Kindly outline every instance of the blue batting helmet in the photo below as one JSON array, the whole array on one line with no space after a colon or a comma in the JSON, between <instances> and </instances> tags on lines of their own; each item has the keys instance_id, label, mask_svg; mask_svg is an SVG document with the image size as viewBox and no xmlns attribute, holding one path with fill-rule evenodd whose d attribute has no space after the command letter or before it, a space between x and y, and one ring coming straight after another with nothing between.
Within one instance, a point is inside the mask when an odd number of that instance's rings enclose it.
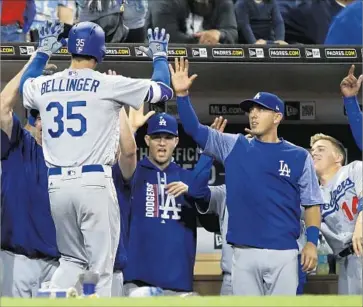
<instances>
[{"instance_id":1,"label":"blue batting helmet","mask_svg":"<svg viewBox=\"0 0 363 307\"><path fill-rule=\"evenodd\" d=\"M72 27L69 33L68 40L68 52L72 54L79 55L84 55L91 56L95 57L98 63L101 63L106 54L105 39L105 35L104 31L100 26L95 23L91 22L80 22Z\"/></svg>"}]
</instances>

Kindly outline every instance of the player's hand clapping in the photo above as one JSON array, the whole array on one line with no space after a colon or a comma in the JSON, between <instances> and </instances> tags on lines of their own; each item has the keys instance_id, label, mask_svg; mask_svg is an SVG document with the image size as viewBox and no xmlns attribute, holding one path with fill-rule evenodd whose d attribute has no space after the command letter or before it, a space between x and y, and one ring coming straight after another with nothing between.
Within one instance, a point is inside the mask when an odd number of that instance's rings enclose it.
<instances>
[{"instance_id":1,"label":"player's hand clapping","mask_svg":"<svg viewBox=\"0 0 363 307\"><path fill-rule=\"evenodd\" d=\"M175 71L171 64L169 64L169 67L171 74L172 83L176 96L186 96L188 95L188 91L194 81L197 77L196 73L189 77L189 63L187 59L185 61L183 57L181 57L180 60L177 58L175 58Z\"/></svg>"},{"instance_id":2,"label":"player's hand clapping","mask_svg":"<svg viewBox=\"0 0 363 307\"><path fill-rule=\"evenodd\" d=\"M66 45L66 41L65 39L61 39L61 41L58 41L58 36L62 33L64 29L64 25L61 23L57 22L53 23L47 22L46 23L39 31L39 46L37 50L38 51L44 53L45 53L49 56L54 53L58 51L62 46Z\"/></svg>"},{"instance_id":3,"label":"player's hand clapping","mask_svg":"<svg viewBox=\"0 0 363 307\"><path fill-rule=\"evenodd\" d=\"M349 70L348 74L342 81L340 85L341 91L344 97L352 97L357 95L360 89L363 79L363 75L360 75L358 79L354 76L355 66L353 64Z\"/></svg>"},{"instance_id":4,"label":"player's hand clapping","mask_svg":"<svg viewBox=\"0 0 363 307\"><path fill-rule=\"evenodd\" d=\"M307 242L304 247L301 253L301 259L302 269L305 273L306 272L313 270L316 267L317 263L317 248L313 243L309 242Z\"/></svg>"},{"instance_id":5,"label":"player's hand clapping","mask_svg":"<svg viewBox=\"0 0 363 307\"><path fill-rule=\"evenodd\" d=\"M148 32L147 36L149 44L148 48L143 46L139 46L139 50L146 54L149 58L154 59L158 57L163 57L167 58L168 54L168 45L170 37L170 35L166 33L166 29L161 29L161 31L160 32L158 27L157 27L153 30L148 28Z\"/></svg>"}]
</instances>

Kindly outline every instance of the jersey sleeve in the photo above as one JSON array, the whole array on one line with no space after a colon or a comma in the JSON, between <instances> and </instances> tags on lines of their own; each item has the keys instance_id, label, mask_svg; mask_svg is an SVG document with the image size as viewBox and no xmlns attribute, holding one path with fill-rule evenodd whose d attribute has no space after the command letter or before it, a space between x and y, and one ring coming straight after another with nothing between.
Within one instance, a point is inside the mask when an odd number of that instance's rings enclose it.
<instances>
[{"instance_id":1,"label":"jersey sleeve","mask_svg":"<svg viewBox=\"0 0 363 307\"><path fill-rule=\"evenodd\" d=\"M36 79L32 78L30 78L26 80L23 86L23 104L26 109L38 109L34 98L36 90L35 82L33 81Z\"/></svg>"},{"instance_id":2,"label":"jersey sleeve","mask_svg":"<svg viewBox=\"0 0 363 307\"><path fill-rule=\"evenodd\" d=\"M18 144L23 135L23 129L19 120L15 114L13 114L13 125L10 140L6 133L2 130L1 131L1 159L2 159L6 158L9 154L10 150Z\"/></svg>"},{"instance_id":3,"label":"jersey sleeve","mask_svg":"<svg viewBox=\"0 0 363 307\"><path fill-rule=\"evenodd\" d=\"M208 184L210 177L212 167L213 163L213 159L209 156L202 154L193 170L187 171L183 174L184 176L183 181L189 186L188 191L188 195L196 199L203 199L209 201L210 194L209 191Z\"/></svg>"},{"instance_id":4,"label":"jersey sleeve","mask_svg":"<svg viewBox=\"0 0 363 307\"><path fill-rule=\"evenodd\" d=\"M220 185L218 186L209 186L209 187L211 194L209 203L207 208L203 207L205 206L200 206L197 202L197 210L199 214L209 214L213 213L218 215L219 217L223 216L224 211L226 206L226 189L225 185Z\"/></svg>"},{"instance_id":5,"label":"jersey sleeve","mask_svg":"<svg viewBox=\"0 0 363 307\"><path fill-rule=\"evenodd\" d=\"M239 135L237 134L222 133L212 128L208 127L208 137L206 145L203 152L214 157L223 164L225 160L228 156L234 147L238 139Z\"/></svg>"},{"instance_id":6,"label":"jersey sleeve","mask_svg":"<svg viewBox=\"0 0 363 307\"><path fill-rule=\"evenodd\" d=\"M147 79L138 79L130 78L122 76L108 76L113 78L113 84L111 89L112 93L113 99L120 104L125 104L130 106L135 109L139 109L144 102L150 88L152 84L152 81Z\"/></svg>"},{"instance_id":7,"label":"jersey sleeve","mask_svg":"<svg viewBox=\"0 0 363 307\"><path fill-rule=\"evenodd\" d=\"M355 161L350 164L349 177L353 179L355 186L355 190L358 198L362 198L363 197L362 184L363 179L362 172L363 171L362 166L363 162L361 161Z\"/></svg>"},{"instance_id":8,"label":"jersey sleeve","mask_svg":"<svg viewBox=\"0 0 363 307\"><path fill-rule=\"evenodd\" d=\"M315 171L312 158L310 154L307 154L304 166L301 177L299 179L298 184L300 192L300 197L301 205L305 207L307 206L320 205L324 203L319 185L318 179Z\"/></svg>"}]
</instances>

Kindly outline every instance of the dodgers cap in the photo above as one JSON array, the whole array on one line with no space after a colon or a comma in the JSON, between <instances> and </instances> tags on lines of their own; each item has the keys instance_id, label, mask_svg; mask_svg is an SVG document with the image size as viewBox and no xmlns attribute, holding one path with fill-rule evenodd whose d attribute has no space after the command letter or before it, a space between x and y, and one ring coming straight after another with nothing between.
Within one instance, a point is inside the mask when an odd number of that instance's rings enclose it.
<instances>
[{"instance_id":1,"label":"dodgers cap","mask_svg":"<svg viewBox=\"0 0 363 307\"><path fill-rule=\"evenodd\" d=\"M175 117L163 112L164 113L159 113L155 114L148 120L148 124L147 133L149 135L161 133L166 133L171 134L175 136L178 136L178 125L177 121Z\"/></svg>"},{"instance_id":2,"label":"dodgers cap","mask_svg":"<svg viewBox=\"0 0 363 307\"><path fill-rule=\"evenodd\" d=\"M245 100L240 103L240 108L244 111L248 113L253 104L257 104L275 112L284 114L285 106L283 101L277 96L273 94L266 92L259 92L253 97L255 98Z\"/></svg>"}]
</instances>

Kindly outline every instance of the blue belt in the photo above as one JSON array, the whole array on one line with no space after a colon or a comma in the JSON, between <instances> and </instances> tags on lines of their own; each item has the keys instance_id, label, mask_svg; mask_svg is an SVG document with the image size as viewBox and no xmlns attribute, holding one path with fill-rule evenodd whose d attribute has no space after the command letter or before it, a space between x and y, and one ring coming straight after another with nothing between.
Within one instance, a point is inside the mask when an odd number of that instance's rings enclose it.
<instances>
[{"instance_id":1,"label":"blue belt","mask_svg":"<svg viewBox=\"0 0 363 307\"><path fill-rule=\"evenodd\" d=\"M103 166L98 164L93 164L95 165L86 165L82 166L82 173L93 172L104 172L104 170ZM49 168L48 174L51 175L61 175L62 173L62 168L60 167L56 167L52 168Z\"/></svg>"}]
</instances>

